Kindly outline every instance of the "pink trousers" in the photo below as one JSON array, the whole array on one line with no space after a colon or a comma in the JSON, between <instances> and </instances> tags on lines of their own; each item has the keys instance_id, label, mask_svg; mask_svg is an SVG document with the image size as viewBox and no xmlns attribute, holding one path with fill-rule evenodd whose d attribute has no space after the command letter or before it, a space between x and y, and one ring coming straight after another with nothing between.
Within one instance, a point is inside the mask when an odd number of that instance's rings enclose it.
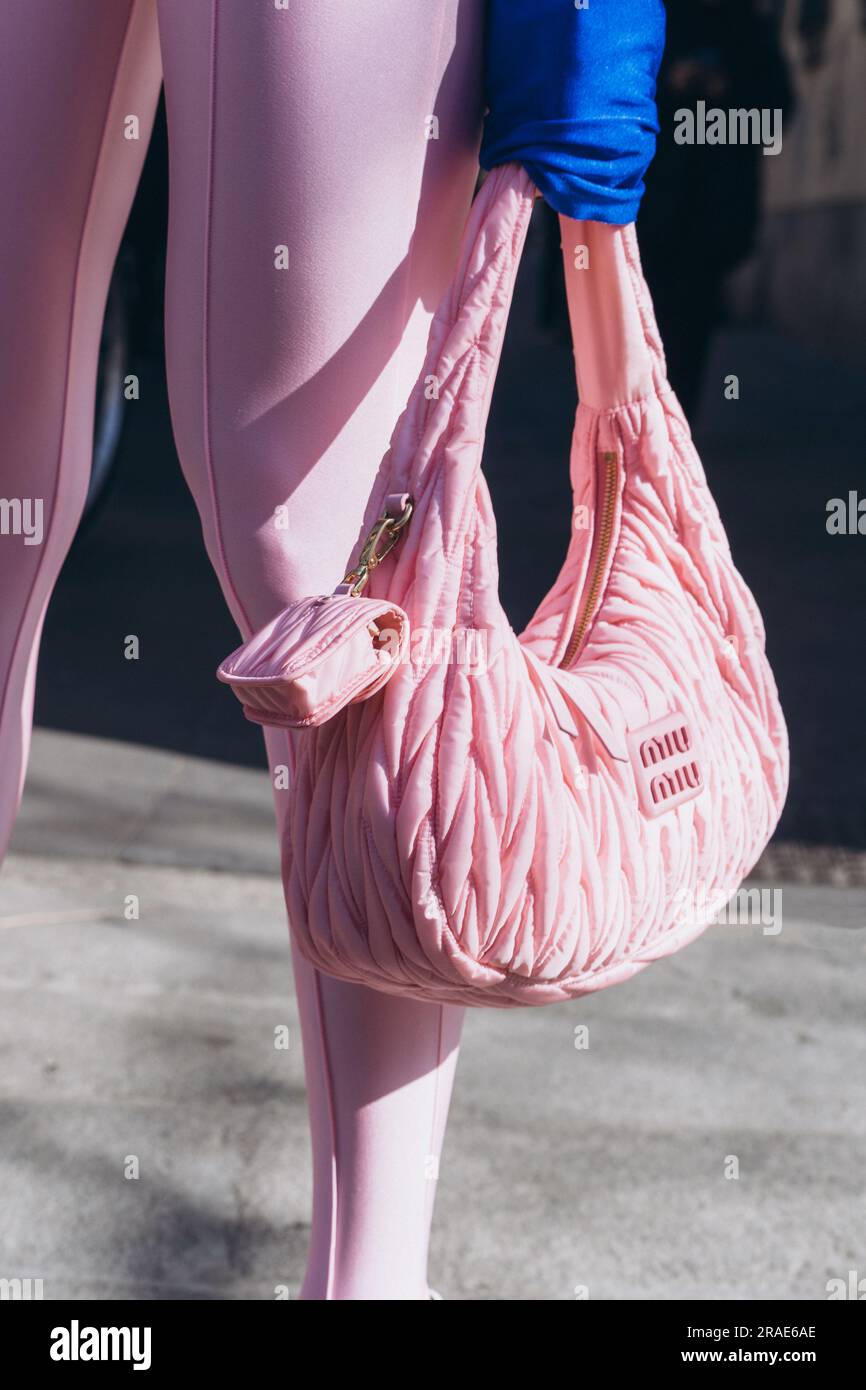
<instances>
[{"instance_id":1,"label":"pink trousers","mask_svg":"<svg viewBox=\"0 0 866 1390\"><path fill-rule=\"evenodd\" d=\"M8 842L26 766L36 657L44 611L80 515L89 472L97 350L108 280L144 158L161 82L165 82L170 144L170 222L167 277L167 362L172 415L180 461L200 512L205 544L238 627L245 638L293 597L334 587L355 551L371 484L422 358L430 317L449 278L476 177L480 135L482 0L88 0L4 0L0 10L0 448L0 497L44 500L43 543L0 535L0 853ZM425 1299L427 1240L463 1011L405 1002L323 978L295 957L315 1160L312 1239L302 1297L310 1299ZM274 730L266 738L272 767L286 763L286 739Z\"/></svg>"}]
</instances>

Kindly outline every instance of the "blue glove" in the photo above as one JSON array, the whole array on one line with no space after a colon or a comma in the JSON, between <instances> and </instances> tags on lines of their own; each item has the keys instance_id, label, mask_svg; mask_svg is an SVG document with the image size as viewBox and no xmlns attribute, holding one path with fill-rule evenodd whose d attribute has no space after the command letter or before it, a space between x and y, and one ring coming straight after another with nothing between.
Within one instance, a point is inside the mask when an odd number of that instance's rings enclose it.
<instances>
[{"instance_id":1,"label":"blue glove","mask_svg":"<svg viewBox=\"0 0 866 1390\"><path fill-rule=\"evenodd\" d=\"M487 170L511 160L522 164L553 209L570 217L623 224L635 221L644 187L643 178L654 152L658 125L655 102L655 83L664 45L665 17L663 0L588 0L587 8L576 8L574 0L488 0L485 72L487 112L479 163Z\"/></svg>"}]
</instances>

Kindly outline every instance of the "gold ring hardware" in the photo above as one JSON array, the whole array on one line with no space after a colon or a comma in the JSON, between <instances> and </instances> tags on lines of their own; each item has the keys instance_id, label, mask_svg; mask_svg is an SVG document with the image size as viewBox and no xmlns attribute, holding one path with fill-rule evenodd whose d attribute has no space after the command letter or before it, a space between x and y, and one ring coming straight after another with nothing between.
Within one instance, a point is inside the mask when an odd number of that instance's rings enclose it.
<instances>
[{"instance_id":1,"label":"gold ring hardware","mask_svg":"<svg viewBox=\"0 0 866 1390\"><path fill-rule=\"evenodd\" d=\"M385 513L380 516L369 533L356 563L344 577L342 583L350 585L350 595L359 596L367 582L371 571L377 567L396 545L413 512L413 501L409 497L399 517L393 517Z\"/></svg>"}]
</instances>

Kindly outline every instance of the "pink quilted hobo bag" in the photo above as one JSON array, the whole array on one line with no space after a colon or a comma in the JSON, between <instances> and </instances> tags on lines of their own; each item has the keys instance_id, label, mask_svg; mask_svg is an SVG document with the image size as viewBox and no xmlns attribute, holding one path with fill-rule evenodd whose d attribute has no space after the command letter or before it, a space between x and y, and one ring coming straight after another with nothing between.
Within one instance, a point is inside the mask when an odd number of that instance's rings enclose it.
<instances>
[{"instance_id":1,"label":"pink quilted hobo bag","mask_svg":"<svg viewBox=\"0 0 866 1390\"><path fill-rule=\"evenodd\" d=\"M536 191L525 171L512 163L490 173L472 206L453 283L433 321L425 365L386 454L368 521L378 516L359 559L335 592L294 603L219 667L252 720L287 728L293 781L283 843L284 884L291 925L304 956L326 974L424 1000L503 1007L552 1003L615 984L695 939L752 868L776 825L787 787L787 741L757 606L738 572L680 407L670 390L633 229L581 222L590 264L579 308L586 327L577 351L580 394L571 459L576 524L560 576L519 638L499 605L495 522L480 463L488 409L517 269Z\"/></svg>"}]
</instances>

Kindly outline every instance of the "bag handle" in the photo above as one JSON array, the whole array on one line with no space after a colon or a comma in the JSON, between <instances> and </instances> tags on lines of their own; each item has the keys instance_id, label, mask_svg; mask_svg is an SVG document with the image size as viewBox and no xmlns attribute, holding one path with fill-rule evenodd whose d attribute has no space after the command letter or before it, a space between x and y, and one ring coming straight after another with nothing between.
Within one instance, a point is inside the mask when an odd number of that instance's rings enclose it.
<instances>
[{"instance_id":1,"label":"bag handle","mask_svg":"<svg viewBox=\"0 0 866 1390\"><path fill-rule=\"evenodd\" d=\"M635 226L560 218L566 287L580 401L594 409L610 410L668 389L663 350L648 289L642 271ZM459 271L453 278L442 311L449 322L454 323L470 299L478 277L510 232L512 253L501 295L491 297L491 312L502 312L504 298L506 321L533 204L538 192L523 167L514 163L496 167L488 177L472 205L465 229Z\"/></svg>"},{"instance_id":2,"label":"bag handle","mask_svg":"<svg viewBox=\"0 0 866 1390\"><path fill-rule=\"evenodd\" d=\"M582 404L597 410L615 409L668 389L663 351L648 290L642 273L634 224L620 226L560 217L567 298L574 346L579 398Z\"/></svg>"},{"instance_id":3,"label":"bag handle","mask_svg":"<svg viewBox=\"0 0 866 1390\"><path fill-rule=\"evenodd\" d=\"M382 471L383 492L412 494L420 511L409 535L424 524L426 509L422 496L438 483L441 489L439 519L441 552L452 555L468 522L468 502L475 489L486 422L520 259L537 191L526 171L516 162L497 166L485 180L472 205L463 234L457 268L432 323L424 365L395 431ZM587 222L567 223L568 234L578 236L589 251L587 268L566 268L573 327L576 367L582 404L594 409L612 410L666 388L664 361L648 293L641 273L634 228ZM449 467L443 443L447 422L467 443L478 442L475 464L471 469ZM484 397L463 390L467 365L476 351L487 356ZM398 554L395 578L402 579L414 547L411 543ZM442 411L440 393L447 398L447 409Z\"/></svg>"},{"instance_id":4,"label":"bag handle","mask_svg":"<svg viewBox=\"0 0 866 1390\"><path fill-rule=\"evenodd\" d=\"M418 490L418 471L427 472L424 462L429 424L438 407L440 392L460 389L453 376L475 344L483 339L492 359L488 373L488 389L479 423L483 433L522 249L537 192L529 176L521 166L511 163L496 167L484 181L471 206L462 235L456 269L431 323L424 363L405 410L397 425L382 468L388 493ZM470 317L475 328L468 328Z\"/></svg>"}]
</instances>

